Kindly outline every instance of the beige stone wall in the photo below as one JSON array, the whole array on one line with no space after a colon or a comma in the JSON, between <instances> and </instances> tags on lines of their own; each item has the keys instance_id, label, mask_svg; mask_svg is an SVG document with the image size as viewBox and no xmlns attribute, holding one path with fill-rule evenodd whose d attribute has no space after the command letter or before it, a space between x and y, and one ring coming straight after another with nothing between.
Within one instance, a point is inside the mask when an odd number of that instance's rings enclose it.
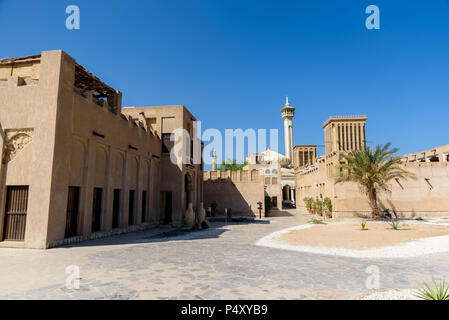
<instances>
[{"instance_id":1,"label":"beige stone wall","mask_svg":"<svg viewBox=\"0 0 449 320\"><path fill-rule=\"evenodd\" d=\"M50 202L51 184L53 173L53 164L52 160L54 156L57 112L57 103L60 80L60 71L62 60L62 53L59 51L43 52L39 65L40 73L39 82L28 85L23 85L23 81L17 77L9 77L7 81L2 77L0 89L0 130L4 136L7 131L19 133L24 132L30 137L28 143L15 145L17 151L12 159L8 160L2 155L0 195L0 241L3 237L5 216L6 186L11 185L29 185L28 215L26 225L25 242L21 245L33 248L42 248L46 246L47 239L48 217L51 206ZM3 139L4 150L6 144L13 143L15 138L11 135L10 139Z\"/></svg>"},{"instance_id":2,"label":"beige stone wall","mask_svg":"<svg viewBox=\"0 0 449 320\"><path fill-rule=\"evenodd\" d=\"M411 217L418 216L437 216L449 214L449 163L406 163L402 165L404 169L413 173L417 176L416 180L412 179L393 181L389 184L391 193L383 193L379 195L379 204L381 209L386 208L394 210L401 216ZM351 183L339 185L335 188L336 192L335 197L335 209L338 215L343 216L349 216L352 212L370 214L370 208L365 196L360 193L357 185Z\"/></svg>"},{"instance_id":3,"label":"beige stone wall","mask_svg":"<svg viewBox=\"0 0 449 320\"><path fill-rule=\"evenodd\" d=\"M283 200L282 191L282 185L281 168L278 162L271 164L248 164L244 169L250 171L257 170L261 179L262 180L264 187L265 196L269 196L272 200L277 199L277 206L274 207L277 209L282 209L282 198Z\"/></svg>"},{"instance_id":4,"label":"beige stone wall","mask_svg":"<svg viewBox=\"0 0 449 320\"><path fill-rule=\"evenodd\" d=\"M19 77L23 79L27 83L35 83L40 77L40 63L41 57L36 57L32 58L17 61L12 61L8 63L4 63L0 64L0 81L8 81L9 77Z\"/></svg>"},{"instance_id":5,"label":"beige stone wall","mask_svg":"<svg viewBox=\"0 0 449 320\"><path fill-rule=\"evenodd\" d=\"M160 187L161 192L171 192L173 196L172 207L172 220L174 225L183 225L188 199L192 202L195 213L203 200L202 187L203 175L203 164L173 164L170 158L170 154L161 153L161 166ZM194 127L193 123L197 119L182 105L174 105L172 106L130 107L122 109L122 112L136 120L140 120L144 122L148 129L153 131L161 139L163 134L169 134L178 129L184 129L189 132L190 137L194 137ZM163 205L160 208L160 221L163 222L165 217L165 211ZM189 179L192 181L190 191L186 189L185 179ZM182 146L180 153L184 151Z\"/></svg>"},{"instance_id":6,"label":"beige stone wall","mask_svg":"<svg viewBox=\"0 0 449 320\"><path fill-rule=\"evenodd\" d=\"M231 208L233 213L237 214L252 215L258 216L258 202L264 203L264 186L263 177L256 168L252 170L232 171L210 171L204 173L204 198L205 206L209 207L214 200L217 204L217 209L218 213L224 213L225 208Z\"/></svg>"},{"instance_id":7,"label":"beige stone wall","mask_svg":"<svg viewBox=\"0 0 449 320\"><path fill-rule=\"evenodd\" d=\"M399 182L395 180L390 183L390 193L386 192L379 195L379 204L382 209L394 210L402 216L436 216L449 214L449 163L404 163L403 168L415 174L418 179L399 180ZM305 174L297 172L296 179L298 205L304 209L303 197L330 197L333 203L335 216L349 216L361 214L370 215L370 208L366 196L360 192L359 187L354 183L334 184L335 179L326 172L326 166L321 164L320 168ZM333 175L337 174L334 166L329 167Z\"/></svg>"},{"instance_id":8,"label":"beige stone wall","mask_svg":"<svg viewBox=\"0 0 449 320\"><path fill-rule=\"evenodd\" d=\"M145 127L119 114L113 114L107 103L95 99L90 92L82 92L74 87L75 60L61 51L42 52L41 60L32 63L39 66L39 79L37 83L28 84L12 76L0 86L0 127L2 150L12 144L14 152L2 155L0 194L0 242L3 238L3 227L5 211L6 186L29 185L28 207L24 242L16 244L1 242L0 246L19 246L31 248L45 248L64 241L68 191L69 186L80 187L80 195L77 233L84 239L91 238L93 187L103 188L101 220L101 232L111 232L112 224L113 189L121 189L119 224L120 229L128 229L129 190L136 190L135 219L139 225L143 213L149 223L159 223L159 178L161 141L157 136L147 131ZM147 211L142 213L142 194L147 191ZM18 69L21 76L27 76L32 69Z\"/></svg>"}]
</instances>

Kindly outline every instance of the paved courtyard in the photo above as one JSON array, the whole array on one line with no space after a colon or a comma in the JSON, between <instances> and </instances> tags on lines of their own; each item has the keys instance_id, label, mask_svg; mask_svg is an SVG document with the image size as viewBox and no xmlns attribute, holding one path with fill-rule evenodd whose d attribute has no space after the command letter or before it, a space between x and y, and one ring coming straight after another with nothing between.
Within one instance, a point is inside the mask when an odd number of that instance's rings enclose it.
<instances>
[{"instance_id":1,"label":"paved courtyard","mask_svg":"<svg viewBox=\"0 0 449 320\"><path fill-rule=\"evenodd\" d=\"M312 254L255 246L257 241L268 234L289 227L306 223L310 219L307 215L294 211L253 223L244 222L234 223L225 226L223 222L214 222L210 230L187 232L170 229L157 229L88 242L77 245L44 251L9 249L0 249L0 299L353 299L369 291L364 284L369 276L366 270L369 266L376 265L380 272L380 289L406 289L416 287L418 283L432 277L449 279L449 253L428 255L415 258L399 259L356 259ZM72 265L80 267L80 289L66 289L66 268Z\"/></svg>"}]
</instances>

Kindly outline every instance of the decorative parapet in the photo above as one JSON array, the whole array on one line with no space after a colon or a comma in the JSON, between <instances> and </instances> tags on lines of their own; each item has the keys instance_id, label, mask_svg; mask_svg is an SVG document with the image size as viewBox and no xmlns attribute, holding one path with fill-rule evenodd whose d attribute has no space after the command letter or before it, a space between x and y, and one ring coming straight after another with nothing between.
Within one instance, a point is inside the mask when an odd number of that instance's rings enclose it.
<instances>
[{"instance_id":1,"label":"decorative parapet","mask_svg":"<svg viewBox=\"0 0 449 320\"><path fill-rule=\"evenodd\" d=\"M260 173L256 168L252 170L226 171L205 171L203 175L203 182L211 181L210 182L232 181L233 183L250 182L259 182Z\"/></svg>"},{"instance_id":2,"label":"decorative parapet","mask_svg":"<svg viewBox=\"0 0 449 320\"><path fill-rule=\"evenodd\" d=\"M342 121L340 120L349 121L363 121L367 120L367 115L337 115L335 116L330 116L323 125L323 129L324 128L330 123L334 121Z\"/></svg>"}]
</instances>

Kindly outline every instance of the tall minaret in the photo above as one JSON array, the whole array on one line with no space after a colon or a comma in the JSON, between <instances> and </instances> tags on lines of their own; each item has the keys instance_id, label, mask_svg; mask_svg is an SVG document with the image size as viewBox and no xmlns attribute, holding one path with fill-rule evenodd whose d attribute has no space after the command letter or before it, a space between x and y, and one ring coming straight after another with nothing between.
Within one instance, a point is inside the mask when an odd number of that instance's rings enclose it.
<instances>
[{"instance_id":1,"label":"tall minaret","mask_svg":"<svg viewBox=\"0 0 449 320\"><path fill-rule=\"evenodd\" d=\"M217 171L217 158L216 151L214 148L213 152L213 156L212 160L213 158L212 167L212 171Z\"/></svg>"},{"instance_id":2,"label":"tall minaret","mask_svg":"<svg viewBox=\"0 0 449 320\"><path fill-rule=\"evenodd\" d=\"M285 154L286 158L290 159L290 166L293 166L293 129L292 120L295 114L296 109L289 104L288 94L286 98L286 102L285 106L281 109L282 115L283 120L284 118L284 124L285 146Z\"/></svg>"}]
</instances>

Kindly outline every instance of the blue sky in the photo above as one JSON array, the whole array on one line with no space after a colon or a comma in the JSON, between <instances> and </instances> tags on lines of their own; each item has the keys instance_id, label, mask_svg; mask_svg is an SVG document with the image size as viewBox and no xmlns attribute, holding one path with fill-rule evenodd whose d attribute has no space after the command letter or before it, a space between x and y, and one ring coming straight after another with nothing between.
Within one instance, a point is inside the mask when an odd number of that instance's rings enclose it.
<instances>
[{"instance_id":1,"label":"blue sky","mask_svg":"<svg viewBox=\"0 0 449 320\"><path fill-rule=\"evenodd\" d=\"M365 1L351 0L280 1L226 0L91 1L63 0L29 1L0 0L1 57L30 55L46 50L63 49L104 81L124 93L123 105L131 106L185 104L203 124L203 129L216 128L224 132L224 128L279 128L282 139L283 125L280 113L287 92L297 111L294 121L294 144L324 144L322 125L329 115L368 114L367 138L373 145L390 141L404 154L449 143L449 0L416 1L382 0ZM70 31L65 28L65 7L71 4L78 5L81 11L81 30ZM365 26L365 8L372 3L379 6L381 14L381 30L367 30ZM280 138L279 149L283 151L283 142Z\"/></svg>"}]
</instances>

